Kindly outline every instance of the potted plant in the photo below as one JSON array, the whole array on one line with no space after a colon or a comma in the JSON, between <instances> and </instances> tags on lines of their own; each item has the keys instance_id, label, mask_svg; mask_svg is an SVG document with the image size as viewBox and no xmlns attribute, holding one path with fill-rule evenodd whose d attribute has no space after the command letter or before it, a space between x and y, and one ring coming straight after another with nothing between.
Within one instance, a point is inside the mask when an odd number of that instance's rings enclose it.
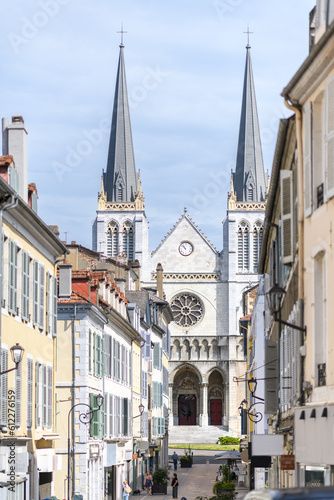
<instances>
[{"instance_id":1,"label":"potted plant","mask_svg":"<svg viewBox=\"0 0 334 500\"><path fill-rule=\"evenodd\" d=\"M192 467L193 461L193 454L191 450L190 445L189 448L184 450L184 457L183 455L180 459L181 468L185 468L185 467L189 468Z\"/></svg>"},{"instance_id":2,"label":"potted plant","mask_svg":"<svg viewBox=\"0 0 334 500\"><path fill-rule=\"evenodd\" d=\"M222 473L223 479L215 483L213 487L213 493L218 497L223 498L227 500L231 500L235 498L235 483L232 482L232 476L228 467L226 463L222 467Z\"/></svg>"},{"instance_id":3,"label":"potted plant","mask_svg":"<svg viewBox=\"0 0 334 500\"><path fill-rule=\"evenodd\" d=\"M167 481L169 478L167 468L157 468L152 475L153 480L152 493L153 494L167 494Z\"/></svg>"}]
</instances>

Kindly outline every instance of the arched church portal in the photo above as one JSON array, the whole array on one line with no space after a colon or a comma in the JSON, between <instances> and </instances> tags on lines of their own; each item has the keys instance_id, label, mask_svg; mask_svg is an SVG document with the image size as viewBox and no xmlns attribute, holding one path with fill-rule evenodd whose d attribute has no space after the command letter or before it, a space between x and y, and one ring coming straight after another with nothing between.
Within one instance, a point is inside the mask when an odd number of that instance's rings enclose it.
<instances>
[{"instance_id":1,"label":"arched church portal","mask_svg":"<svg viewBox=\"0 0 334 500\"><path fill-rule=\"evenodd\" d=\"M200 382L198 374L190 367L184 367L186 368L181 368L174 378L173 389L173 414L177 416L177 425L184 426L189 426L198 425L199 419L200 403L199 399L200 395Z\"/></svg>"},{"instance_id":2,"label":"arched church portal","mask_svg":"<svg viewBox=\"0 0 334 500\"><path fill-rule=\"evenodd\" d=\"M215 370L210 374L208 383L209 411L209 424L213 426L219 426L223 425L224 407L224 385L223 378L221 374L218 370Z\"/></svg>"}]
</instances>

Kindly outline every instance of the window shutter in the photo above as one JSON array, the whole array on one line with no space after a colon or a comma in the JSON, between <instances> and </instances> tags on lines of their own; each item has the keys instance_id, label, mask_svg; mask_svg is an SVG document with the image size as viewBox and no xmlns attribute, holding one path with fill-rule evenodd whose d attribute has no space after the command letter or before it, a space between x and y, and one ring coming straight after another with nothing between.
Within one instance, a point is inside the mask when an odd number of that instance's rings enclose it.
<instances>
[{"instance_id":1,"label":"window shutter","mask_svg":"<svg viewBox=\"0 0 334 500\"><path fill-rule=\"evenodd\" d=\"M151 359L151 334L150 332L146 332L146 337L145 352L145 356L147 359Z\"/></svg>"},{"instance_id":2,"label":"window shutter","mask_svg":"<svg viewBox=\"0 0 334 500\"><path fill-rule=\"evenodd\" d=\"M276 413L278 408L278 379L277 381L278 373L278 354L277 343L274 342L266 338L265 343L265 393L264 414L271 415Z\"/></svg>"},{"instance_id":3,"label":"window shutter","mask_svg":"<svg viewBox=\"0 0 334 500\"><path fill-rule=\"evenodd\" d=\"M153 355L153 364L154 368L160 368L160 363L159 359L160 353L160 345L157 341L154 346Z\"/></svg>"},{"instance_id":4,"label":"window shutter","mask_svg":"<svg viewBox=\"0 0 334 500\"><path fill-rule=\"evenodd\" d=\"M46 365L43 365L42 368L42 426L45 427L47 426L47 369Z\"/></svg>"},{"instance_id":5,"label":"window shutter","mask_svg":"<svg viewBox=\"0 0 334 500\"><path fill-rule=\"evenodd\" d=\"M93 373L96 377L97 373L97 346L96 348L97 340L97 336L95 332L94 331L93 338Z\"/></svg>"},{"instance_id":6,"label":"window shutter","mask_svg":"<svg viewBox=\"0 0 334 500\"><path fill-rule=\"evenodd\" d=\"M281 183L281 206L282 228L282 247L281 251L283 264L288 264L292 263L293 259L293 200L292 171L283 170L282 169L280 173L281 175L280 179Z\"/></svg>"},{"instance_id":7,"label":"window shutter","mask_svg":"<svg viewBox=\"0 0 334 500\"><path fill-rule=\"evenodd\" d=\"M40 416L40 366L41 366L39 362L36 362L35 386L35 415L36 417L35 422L36 428L40 427L41 423Z\"/></svg>"},{"instance_id":8,"label":"window shutter","mask_svg":"<svg viewBox=\"0 0 334 500\"><path fill-rule=\"evenodd\" d=\"M325 163L326 183L327 199L334 196L334 75L332 75L328 78L325 90L325 114L326 112L325 119Z\"/></svg>"},{"instance_id":9,"label":"window shutter","mask_svg":"<svg viewBox=\"0 0 334 500\"><path fill-rule=\"evenodd\" d=\"M108 410L109 404L109 397L108 393L104 393L104 400L103 404L104 412L104 432L103 437L106 436L106 437L110 435L108 427L109 421L109 414Z\"/></svg>"},{"instance_id":10,"label":"window shutter","mask_svg":"<svg viewBox=\"0 0 334 500\"><path fill-rule=\"evenodd\" d=\"M31 358L27 358L27 428L31 429L32 425L32 418L33 398L33 361Z\"/></svg>"},{"instance_id":11,"label":"window shutter","mask_svg":"<svg viewBox=\"0 0 334 500\"><path fill-rule=\"evenodd\" d=\"M303 111L303 145L304 153L303 157L304 169L304 205L305 217L311 216L312 210L312 112L311 101L305 104Z\"/></svg>"},{"instance_id":12,"label":"window shutter","mask_svg":"<svg viewBox=\"0 0 334 500\"><path fill-rule=\"evenodd\" d=\"M9 302L8 306L9 312L13 313L11 314L16 314L14 302L15 301L14 296L15 298L15 285L14 281L15 277L15 266L14 261L15 245L14 243L11 239L9 242Z\"/></svg>"},{"instance_id":13,"label":"window shutter","mask_svg":"<svg viewBox=\"0 0 334 500\"><path fill-rule=\"evenodd\" d=\"M113 395L109 395L109 436L113 436L114 432L113 421Z\"/></svg>"},{"instance_id":14,"label":"window shutter","mask_svg":"<svg viewBox=\"0 0 334 500\"><path fill-rule=\"evenodd\" d=\"M47 370L47 426L49 429L52 428L52 401L53 397L52 376L52 367L48 365Z\"/></svg>"},{"instance_id":15,"label":"window shutter","mask_svg":"<svg viewBox=\"0 0 334 500\"><path fill-rule=\"evenodd\" d=\"M39 268L38 263L37 261L34 261L34 272L33 270L34 275L34 279L33 298L34 302L33 313L33 324L36 325L38 324L38 311L39 311L38 307L39 301L39 287L38 272Z\"/></svg>"},{"instance_id":16,"label":"window shutter","mask_svg":"<svg viewBox=\"0 0 334 500\"><path fill-rule=\"evenodd\" d=\"M57 307L58 303L57 284L57 278L55 277L53 277L53 323L53 336L56 336L57 334Z\"/></svg>"},{"instance_id":17,"label":"window shutter","mask_svg":"<svg viewBox=\"0 0 334 500\"><path fill-rule=\"evenodd\" d=\"M41 264L39 267L39 328L42 329L44 328L44 321L45 299L45 270L44 265Z\"/></svg>"},{"instance_id":18,"label":"window shutter","mask_svg":"<svg viewBox=\"0 0 334 500\"><path fill-rule=\"evenodd\" d=\"M1 414L0 416L2 425L7 425L8 419L8 412L7 408L8 400L8 373L1 376L0 392L1 390ZM1 349L1 371L5 371L8 370L8 351L4 349Z\"/></svg>"},{"instance_id":19,"label":"window shutter","mask_svg":"<svg viewBox=\"0 0 334 500\"><path fill-rule=\"evenodd\" d=\"M92 333L90 329L89 330L89 337L88 354L88 363L89 373L93 372L92 371Z\"/></svg>"},{"instance_id":20,"label":"window shutter","mask_svg":"<svg viewBox=\"0 0 334 500\"><path fill-rule=\"evenodd\" d=\"M128 399L126 398L123 399L124 409L124 436L126 436L129 434L128 429L128 415L129 417L128 410Z\"/></svg>"},{"instance_id":21,"label":"window shutter","mask_svg":"<svg viewBox=\"0 0 334 500\"><path fill-rule=\"evenodd\" d=\"M116 360L116 342L114 338L113 341L113 377L115 380L116 376L116 363L117 365Z\"/></svg>"},{"instance_id":22,"label":"window shutter","mask_svg":"<svg viewBox=\"0 0 334 500\"><path fill-rule=\"evenodd\" d=\"M21 313L24 320L29 321L29 256L27 252L23 250L22 253L22 302L21 309L22 309Z\"/></svg>"},{"instance_id":23,"label":"window shutter","mask_svg":"<svg viewBox=\"0 0 334 500\"><path fill-rule=\"evenodd\" d=\"M15 426L20 428L21 424L21 400L22 390L21 386L22 382L22 363L19 363L15 371Z\"/></svg>"},{"instance_id":24,"label":"window shutter","mask_svg":"<svg viewBox=\"0 0 334 500\"><path fill-rule=\"evenodd\" d=\"M49 272L47 272L46 275L46 284L45 288L46 292L45 309L46 322L45 327L45 331L47 334L50 333L51 329L51 304L50 285L50 281L51 277Z\"/></svg>"}]
</instances>

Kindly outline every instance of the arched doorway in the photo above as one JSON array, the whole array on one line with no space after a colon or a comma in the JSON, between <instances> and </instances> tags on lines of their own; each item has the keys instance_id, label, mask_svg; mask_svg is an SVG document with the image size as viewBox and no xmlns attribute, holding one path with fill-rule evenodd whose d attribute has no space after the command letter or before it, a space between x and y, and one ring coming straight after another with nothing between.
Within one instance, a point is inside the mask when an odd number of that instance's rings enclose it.
<instances>
[{"instance_id":1,"label":"arched doorway","mask_svg":"<svg viewBox=\"0 0 334 500\"><path fill-rule=\"evenodd\" d=\"M189 365L187 367L180 369L174 378L173 389L173 412L177 417L177 425L184 426L191 426L198 425L199 418L200 404L199 398L200 392L200 383L198 374Z\"/></svg>"},{"instance_id":2,"label":"arched doorway","mask_svg":"<svg viewBox=\"0 0 334 500\"><path fill-rule=\"evenodd\" d=\"M221 374L218 370L214 370L209 377L209 419L210 425L217 426L221 426L223 422L223 397L224 391L223 382L223 378Z\"/></svg>"}]
</instances>

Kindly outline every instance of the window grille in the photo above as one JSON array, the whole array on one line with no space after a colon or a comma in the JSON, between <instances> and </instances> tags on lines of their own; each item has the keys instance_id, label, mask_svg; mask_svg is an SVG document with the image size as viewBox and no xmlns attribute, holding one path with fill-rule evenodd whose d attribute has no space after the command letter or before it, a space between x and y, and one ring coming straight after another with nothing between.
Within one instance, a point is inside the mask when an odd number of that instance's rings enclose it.
<instances>
[{"instance_id":1,"label":"window grille","mask_svg":"<svg viewBox=\"0 0 334 500\"><path fill-rule=\"evenodd\" d=\"M239 224L238 229L238 271L249 271L249 228L247 223L243 221Z\"/></svg>"}]
</instances>

